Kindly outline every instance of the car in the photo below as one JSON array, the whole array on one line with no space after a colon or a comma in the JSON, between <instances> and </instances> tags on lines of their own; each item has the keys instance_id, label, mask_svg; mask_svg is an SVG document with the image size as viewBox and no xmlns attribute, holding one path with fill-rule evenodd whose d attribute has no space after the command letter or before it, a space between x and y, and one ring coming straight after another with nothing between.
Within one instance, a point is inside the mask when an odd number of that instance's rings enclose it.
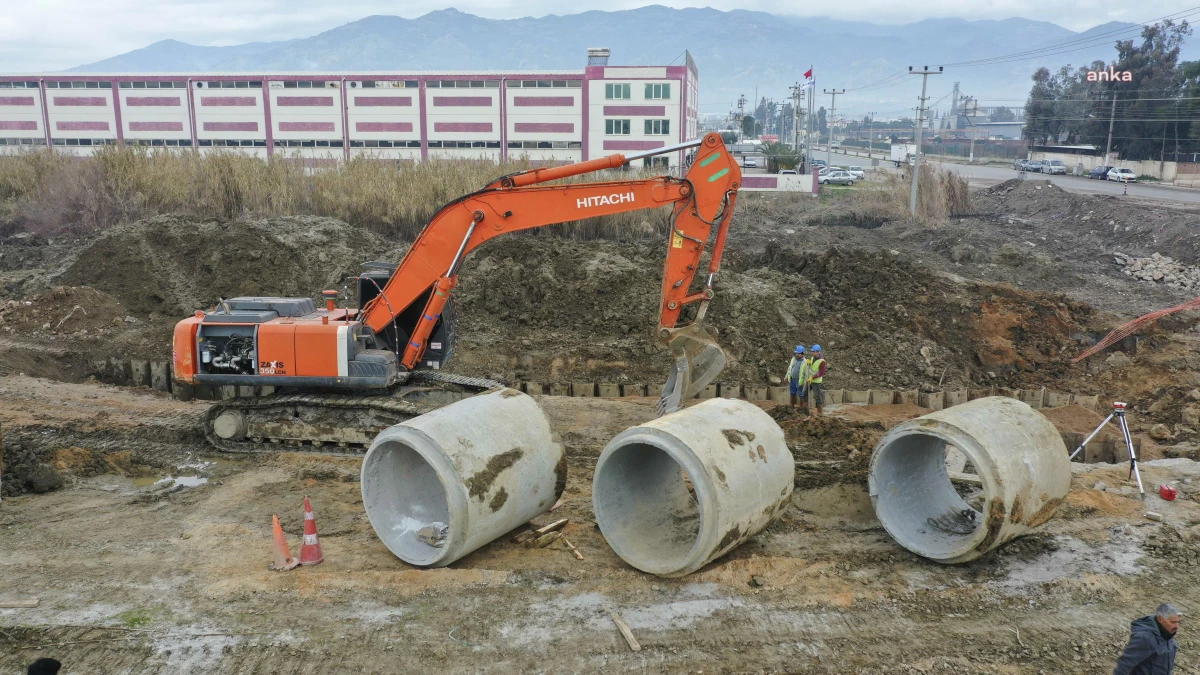
<instances>
[{"instance_id":1,"label":"car","mask_svg":"<svg viewBox=\"0 0 1200 675\"><path fill-rule=\"evenodd\" d=\"M1041 172L1046 174L1057 175L1057 174L1066 175L1067 171L1065 163L1061 160L1042 160L1042 165Z\"/></svg>"},{"instance_id":2,"label":"car","mask_svg":"<svg viewBox=\"0 0 1200 675\"><path fill-rule=\"evenodd\" d=\"M817 159L812 160L812 162L815 165L824 167L827 164L825 160Z\"/></svg>"},{"instance_id":3,"label":"car","mask_svg":"<svg viewBox=\"0 0 1200 675\"><path fill-rule=\"evenodd\" d=\"M782 170L778 173L781 175L798 175L798 172L795 170Z\"/></svg>"},{"instance_id":4,"label":"car","mask_svg":"<svg viewBox=\"0 0 1200 675\"><path fill-rule=\"evenodd\" d=\"M1041 173L1043 165L1041 160L1031 160L1026 162L1025 169L1026 172Z\"/></svg>"},{"instance_id":5,"label":"car","mask_svg":"<svg viewBox=\"0 0 1200 675\"><path fill-rule=\"evenodd\" d=\"M1023 159L1019 159L1014 162L1014 168L1015 170L1024 172L1033 171L1033 166L1036 165L1040 167L1040 162L1034 162L1033 160Z\"/></svg>"},{"instance_id":6,"label":"car","mask_svg":"<svg viewBox=\"0 0 1200 675\"><path fill-rule=\"evenodd\" d=\"M1131 170L1127 168L1112 168L1107 174L1107 180L1111 181L1126 182L1136 182L1136 174Z\"/></svg>"},{"instance_id":7,"label":"car","mask_svg":"<svg viewBox=\"0 0 1200 675\"><path fill-rule=\"evenodd\" d=\"M1088 175L1088 179L1099 179L1103 180L1107 178L1107 174L1115 167L1105 165L1101 165L1091 170Z\"/></svg>"},{"instance_id":8,"label":"car","mask_svg":"<svg viewBox=\"0 0 1200 675\"><path fill-rule=\"evenodd\" d=\"M758 164L756 159L746 158L743 163L743 168L758 168Z\"/></svg>"},{"instance_id":9,"label":"car","mask_svg":"<svg viewBox=\"0 0 1200 675\"><path fill-rule=\"evenodd\" d=\"M855 177L846 171L829 171L819 177L819 184L842 184L852 186L855 182Z\"/></svg>"},{"instance_id":10,"label":"car","mask_svg":"<svg viewBox=\"0 0 1200 675\"><path fill-rule=\"evenodd\" d=\"M857 179L860 180L865 180L865 172L863 168L859 166L850 166L847 171Z\"/></svg>"}]
</instances>

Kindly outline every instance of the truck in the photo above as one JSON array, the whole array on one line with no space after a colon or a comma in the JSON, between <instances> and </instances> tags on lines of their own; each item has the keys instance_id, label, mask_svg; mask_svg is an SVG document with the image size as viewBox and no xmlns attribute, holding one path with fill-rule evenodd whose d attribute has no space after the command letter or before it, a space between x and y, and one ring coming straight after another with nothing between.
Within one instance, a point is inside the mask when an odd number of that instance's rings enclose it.
<instances>
[{"instance_id":1,"label":"truck","mask_svg":"<svg viewBox=\"0 0 1200 675\"><path fill-rule=\"evenodd\" d=\"M913 163L916 152L916 148L915 144L892 144L890 159L895 163L896 167L900 167L902 162L906 162L911 165Z\"/></svg>"}]
</instances>

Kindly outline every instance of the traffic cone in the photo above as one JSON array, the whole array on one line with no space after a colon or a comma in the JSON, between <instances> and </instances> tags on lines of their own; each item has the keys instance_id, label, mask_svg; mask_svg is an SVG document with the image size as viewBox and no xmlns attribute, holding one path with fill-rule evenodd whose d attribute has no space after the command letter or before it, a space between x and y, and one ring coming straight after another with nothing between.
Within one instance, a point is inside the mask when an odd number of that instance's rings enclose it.
<instances>
[{"instance_id":1,"label":"traffic cone","mask_svg":"<svg viewBox=\"0 0 1200 675\"><path fill-rule=\"evenodd\" d=\"M305 496L304 501L304 533L299 565L314 565L323 562L323 555L320 545L314 516L309 498Z\"/></svg>"},{"instance_id":2,"label":"traffic cone","mask_svg":"<svg viewBox=\"0 0 1200 675\"><path fill-rule=\"evenodd\" d=\"M300 565L301 562L291 557L288 545L277 515L273 515L273 530L275 553L275 558L269 569L275 571L285 571L293 569Z\"/></svg>"}]
</instances>

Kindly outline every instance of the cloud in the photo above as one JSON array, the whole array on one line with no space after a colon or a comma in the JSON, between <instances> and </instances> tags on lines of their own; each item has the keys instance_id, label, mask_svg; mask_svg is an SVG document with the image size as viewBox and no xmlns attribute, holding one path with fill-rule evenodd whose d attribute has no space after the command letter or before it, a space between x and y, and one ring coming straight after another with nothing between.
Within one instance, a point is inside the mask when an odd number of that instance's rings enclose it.
<instances>
[{"instance_id":1,"label":"cloud","mask_svg":"<svg viewBox=\"0 0 1200 675\"><path fill-rule=\"evenodd\" d=\"M490 18L512 18L564 12L561 0L461 0L449 6L409 0L159 0L9 0L0 21L0 33L7 37L0 45L0 71L36 72L58 70L124 53L167 38L199 45L215 46L306 37L373 14L399 15L410 19L446 6ZM835 19L902 24L929 18L1002 19L1018 16L1053 22L1076 31L1113 20L1141 22L1189 8L1190 0L1164 0L1132 6L1107 0L987 0L977 3L964 3L959 0L858 0L838 5ZM660 4L676 7L710 6L721 10L744 9L791 15L830 15L828 3L799 3L794 0L660 0ZM649 4L638 0L575 0L570 11L631 9Z\"/></svg>"}]
</instances>

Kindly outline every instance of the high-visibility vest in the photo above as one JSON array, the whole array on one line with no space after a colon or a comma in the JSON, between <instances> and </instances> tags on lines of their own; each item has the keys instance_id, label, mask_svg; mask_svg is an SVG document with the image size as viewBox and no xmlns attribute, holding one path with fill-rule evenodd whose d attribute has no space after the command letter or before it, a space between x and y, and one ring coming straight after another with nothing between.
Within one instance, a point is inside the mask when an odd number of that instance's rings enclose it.
<instances>
[{"instance_id":1,"label":"high-visibility vest","mask_svg":"<svg viewBox=\"0 0 1200 675\"><path fill-rule=\"evenodd\" d=\"M813 360L809 366L809 371L815 375L809 380L813 383L822 383L824 378L815 374L820 373L821 367L825 362L824 358L819 358Z\"/></svg>"},{"instance_id":2,"label":"high-visibility vest","mask_svg":"<svg viewBox=\"0 0 1200 675\"><path fill-rule=\"evenodd\" d=\"M809 371L808 367L809 363L807 359L803 358L797 360L794 356L790 361L787 369L786 376L789 381L799 383L804 383ZM792 377L794 367L795 368L796 378Z\"/></svg>"}]
</instances>

